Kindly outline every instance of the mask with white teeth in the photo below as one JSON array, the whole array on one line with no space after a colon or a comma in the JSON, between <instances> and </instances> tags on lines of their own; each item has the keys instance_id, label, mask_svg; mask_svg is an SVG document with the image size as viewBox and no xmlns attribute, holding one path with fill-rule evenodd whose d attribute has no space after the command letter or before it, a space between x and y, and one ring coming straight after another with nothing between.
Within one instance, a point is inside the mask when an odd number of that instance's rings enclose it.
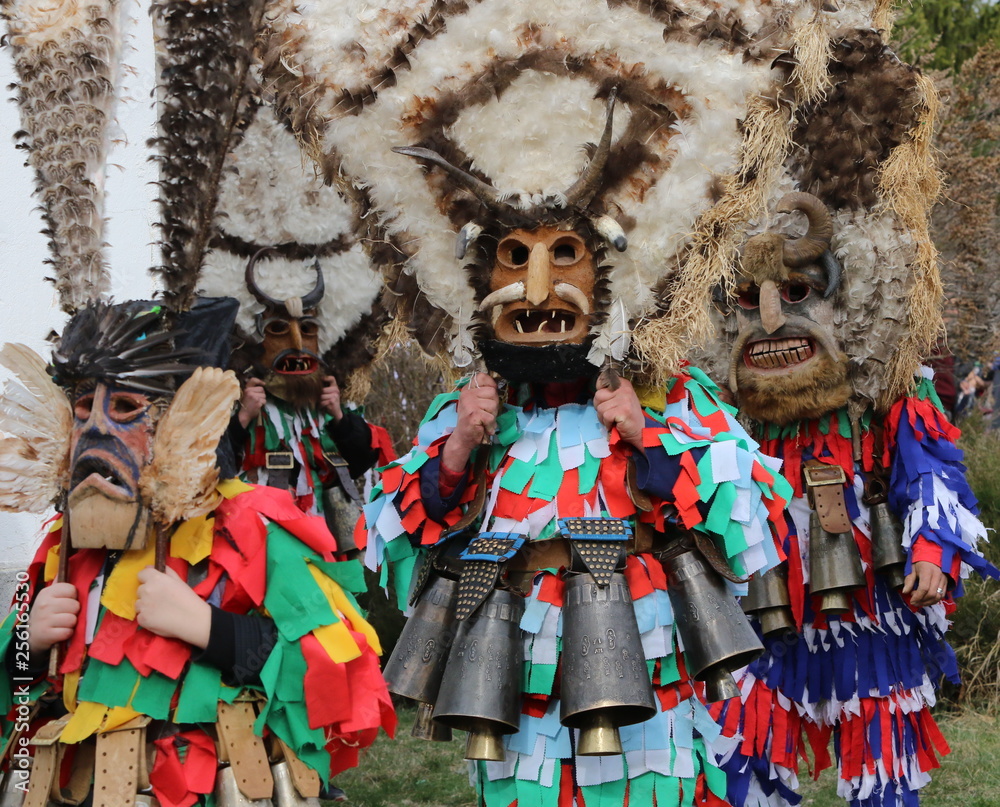
<instances>
[{"instance_id":1,"label":"mask with white teeth","mask_svg":"<svg viewBox=\"0 0 1000 807\"><path fill-rule=\"evenodd\" d=\"M840 267L829 249L832 232L831 218L820 200L808 193L792 193L781 199L777 212L804 212L810 222L807 234L795 239L776 232L765 232L748 240L743 252L742 272L730 310L736 317L738 333L730 358L729 386L736 396L741 410L753 419L777 423L814 418L843 406L852 394L847 372L847 361L834 336L834 296L840 284Z\"/></svg>"}]
</instances>

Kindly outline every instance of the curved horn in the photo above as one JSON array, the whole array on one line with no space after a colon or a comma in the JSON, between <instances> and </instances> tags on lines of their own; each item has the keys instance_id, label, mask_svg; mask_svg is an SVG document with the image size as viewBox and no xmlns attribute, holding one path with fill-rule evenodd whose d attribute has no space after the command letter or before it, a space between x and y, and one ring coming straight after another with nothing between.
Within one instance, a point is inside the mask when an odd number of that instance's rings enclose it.
<instances>
[{"instance_id":1,"label":"curved horn","mask_svg":"<svg viewBox=\"0 0 1000 807\"><path fill-rule=\"evenodd\" d=\"M509 210L510 206L506 204L502 195L497 189L465 171L453 165L435 151L422 147L409 146L405 147L394 147L391 151L418 159L426 160L443 168L458 185L471 193L487 208L495 212Z\"/></svg>"},{"instance_id":2,"label":"curved horn","mask_svg":"<svg viewBox=\"0 0 1000 807\"><path fill-rule=\"evenodd\" d=\"M318 257L315 260L313 267L317 275L317 279L314 288L301 298L302 306L304 310L316 308L323 297L325 292L325 282L324 278Z\"/></svg>"},{"instance_id":3,"label":"curved horn","mask_svg":"<svg viewBox=\"0 0 1000 807\"><path fill-rule=\"evenodd\" d=\"M807 217L809 224L808 232L800 238L788 239L783 246L783 262L790 267L801 267L816 260L829 248L833 233L832 220L828 210L821 200L811 194L802 192L793 192L784 196L776 207L776 212L783 213L802 211Z\"/></svg>"},{"instance_id":4,"label":"curved horn","mask_svg":"<svg viewBox=\"0 0 1000 807\"><path fill-rule=\"evenodd\" d=\"M824 298L829 298L836 291L840 284L843 270L839 261L830 249L826 249L820 257L820 263L827 273L827 285L823 295Z\"/></svg>"},{"instance_id":5,"label":"curved horn","mask_svg":"<svg viewBox=\"0 0 1000 807\"><path fill-rule=\"evenodd\" d=\"M566 192L566 207L584 207L589 204L595 193L610 152L613 124L613 113L618 91L618 87L613 87L608 96L606 125L599 145L593 157L588 164L581 175Z\"/></svg>"},{"instance_id":6,"label":"curved horn","mask_svg":"<svg viewBox=\"0 0 1000 807\"><path fill-rule=\"evenodd\" d=\"M255 298L263 305L273 307L282 307L284 302L271 297L262 291L256 282L254 275L254 267L259 258L265 253L275 248L268 246L260 249L253 255L247 265L245 272L245 281L246 285Z\"/></svg>"},{"instance_id":7,"label":"curved horn","mask_svg":"<svg viewBox=\"0 0 1000 807\"><path fill-rule=\"evenodd\" d=\"M627 249L628 241L623 228L616 220L609 216L604 215L591 222L595 229L608 243L612 244L617 251L623 252Z\"/></svg>"}]
</instances>

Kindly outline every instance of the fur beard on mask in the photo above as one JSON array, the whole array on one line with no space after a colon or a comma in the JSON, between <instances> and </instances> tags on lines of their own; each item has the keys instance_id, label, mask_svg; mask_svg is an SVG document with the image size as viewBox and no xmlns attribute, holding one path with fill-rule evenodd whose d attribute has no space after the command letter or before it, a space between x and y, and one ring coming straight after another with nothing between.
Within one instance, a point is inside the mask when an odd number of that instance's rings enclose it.
<instances>
[{"instance_id":1,"label":"fur beard on mask","mask_svg":"<svg viewBox=\"0 0 1000 807\"><path fill-rule=\"evenodd\" d=\"M810 368L788 375L763 377L752 373L744 367L737 368L738 391L737 396L739 409L742 414L759 421L780 424L820 417L846 404L852 393L846 370L846 359L837 361L825 354Z\"/></svg>"},{"instance_id":2,"label":"fur beard on mask","mask_svg":"<svg viewBox=\"0 0 1000 807\"><path fill-rule=\"evenodd\" d=\"M299 376L270 373L265 380L265 388L268 393L287 402L296 408L305 408L317 406L324 386L324 378L322 370L306 375Z\"/></svg>"}]
</instances>

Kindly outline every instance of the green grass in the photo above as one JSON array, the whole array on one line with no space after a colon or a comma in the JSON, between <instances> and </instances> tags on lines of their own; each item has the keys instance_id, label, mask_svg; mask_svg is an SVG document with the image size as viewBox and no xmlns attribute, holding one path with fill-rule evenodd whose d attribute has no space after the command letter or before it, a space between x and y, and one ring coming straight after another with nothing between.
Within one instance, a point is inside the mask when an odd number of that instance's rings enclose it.
<instances>
[{"instance_id":1,"label":"green grass","mask_svg":"<svg viewBox=\"0 0 1000 807\"><path fill-rule=\"evenodd\" d=\"M963 710L938 717L940 726L952 750L951 754L941 759L941 768L931 772L932 782L921 791L921 807L997 807L1000 803L1000 766L997 761L1000 757L1000 716ZM803 805L810 807L844 807L845 802L836 795L836 771L829 769L815 782L800 774L800 791L803 795Z\"/></svg>"},{"instance_id":2,"label":"green grass","mask_svg":"<svg viewBox=\"0 0 1000 807\"><path fill-rule=\"evenodd\" d=\"M468 778L468 764L463 758L465 745L463 732L455 732L455 739L447 744L414 739L410 734L416 712L413 708L399 709L400 722L395 741L383 734L362 758L360 767L336 777L336 785L347 792L349 807L474 807L476 799Z\"/></svg>"},{"instance_id":3,"label":"green grass","mask_svg":"<svg viewBox=\"0 0 1000 807\"><path fill-rule=\"evenodd\" d=\"M413 739L409 734L415 713L411 708L400 710L400 728L395 742L382 736L363 758L359 768L337 777L336 783L347 792L349 807L474 807L475 795L468 782L467 765L463 759L464 735L458 733L452 743L434 743ZM1000 716L961 710L939 716L941 728L953 751L941 760L943 767L931 773L933 780L922 792L921 807L998 807L1000 799ZM807 807L844 807L845 802L836 795L836 772L830 768L814 783L804 770L800 777L800 791Z\"/></svg>"}]
</instances>

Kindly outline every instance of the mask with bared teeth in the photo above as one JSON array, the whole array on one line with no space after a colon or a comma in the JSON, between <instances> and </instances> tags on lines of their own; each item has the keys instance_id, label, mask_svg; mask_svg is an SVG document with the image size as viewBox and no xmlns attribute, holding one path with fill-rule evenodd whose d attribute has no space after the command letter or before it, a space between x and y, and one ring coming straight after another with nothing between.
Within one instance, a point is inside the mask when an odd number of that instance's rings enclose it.
<instances>
[{"instance_id":1,"label":"mask with bared teeth","mask_svg":"<svg viewBox=\"0 0 1000 807\"><path fill-rule=\"evenodd\" d=\"M496 188L448 162L439 153L419 146L393 149L443 168L452 181L473 195L491 216L487 222L470 221L459 231L455 256L462 261L469 251L473 262L467 267L476 290L482 325L476 342L487 367L510 381L565 381L598 374L599 368L587 360L595 324L603 317L601 256L609 245L622 252L628 247L624 229L608 215L590 216L585 212L598 190L610 150L616 89L609 93L605 130L593 156L581 175L565 192L547 196L532 208L513 207Z\"/></svg>"},{"instance_id":2,"label":"mask with bared teeth","mask_svg":"<svg viewBox=\"0 0 1000 807\"><path fill-rule=\"evenodd\" d=\"M821 201L808 193L787 194L776 207L779 213L803 212L809 220L809 230L804 236L795 239L776 232L765 232L750 239L745 246L732 310L736 317L738 332L730 357L729 384L745 414L757 420L782 423L818 417L845 404L851 395L846 358L835 339L833 297L840 284L841 268L829 248L832 235L831 217Z\"/></svg>"},{"instance_id":3,"label":"mask with bared teeth","mask_svg":"<svg viewBox=\"0 0 1000 807\"><path fill-rule=\"evenodd\" d=\"M255 279L254 270L257 259L270 248L264 248L256 253L248 263L245 273L245 284L257 300L265 306L265 310L257 317L257 329L261 342L258 372L263 376L264 386L269 393L298 407L314 405L319 398L323 387L325 373L319 354L319 320L314 316L325 291L324 277L317 261L315 266L316 282L312 290L304 296L281 300L274 298L262 291Z\"/></svg>"}]
</instances>

